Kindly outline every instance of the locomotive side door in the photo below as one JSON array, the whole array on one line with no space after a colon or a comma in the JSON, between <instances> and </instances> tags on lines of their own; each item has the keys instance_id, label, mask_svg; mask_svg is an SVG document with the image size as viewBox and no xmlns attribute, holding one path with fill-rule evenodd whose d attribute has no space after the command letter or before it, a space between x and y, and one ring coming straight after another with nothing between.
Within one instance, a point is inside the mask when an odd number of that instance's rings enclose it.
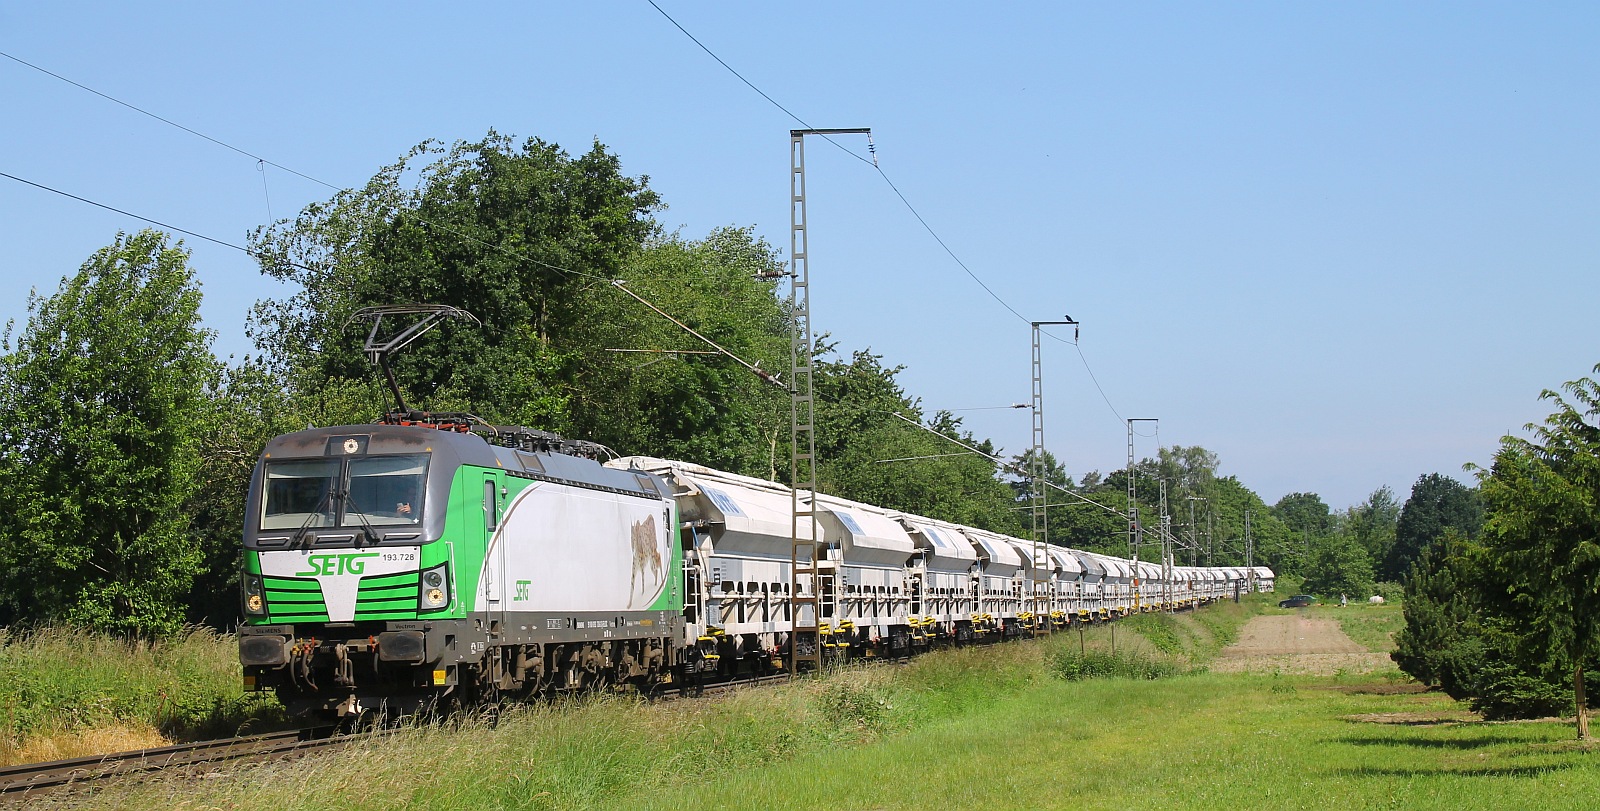
<instances>
[{"instance_id":1,"label":"locomotive side door","mask_svg":"<svg viewBox=\"0 0 1600 811\"><path fill-rule=\"evenodd\" d=\"M492 472L484 472L482 476L482 502L486 556L484 562L484 573L481 585L484 609L488 616L487 634L492 639L498 637L504 625L506 606L506 533L500 531L504 505L496 474Z\"/></svg>"}]
</instances>

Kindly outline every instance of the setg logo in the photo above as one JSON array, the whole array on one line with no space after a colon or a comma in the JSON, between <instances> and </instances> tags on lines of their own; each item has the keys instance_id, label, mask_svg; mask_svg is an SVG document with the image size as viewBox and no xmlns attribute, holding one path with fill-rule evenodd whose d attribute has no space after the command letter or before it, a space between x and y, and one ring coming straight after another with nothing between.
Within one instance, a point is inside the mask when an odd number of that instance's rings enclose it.
<instances>
[{"instance_id":1,"label":"setg logo","mask_svg":"<svg viewBox=\"0 0 1600 811\"><path fill-rule=\"evenodd\" d=\"M379 553L353 553L312 555L307 558L307 563L311 568L307 571L295 572L295 577L313 577L352 574L357 576L363 573L366 559L379 557Z\"/></svg>"}]
</instances>

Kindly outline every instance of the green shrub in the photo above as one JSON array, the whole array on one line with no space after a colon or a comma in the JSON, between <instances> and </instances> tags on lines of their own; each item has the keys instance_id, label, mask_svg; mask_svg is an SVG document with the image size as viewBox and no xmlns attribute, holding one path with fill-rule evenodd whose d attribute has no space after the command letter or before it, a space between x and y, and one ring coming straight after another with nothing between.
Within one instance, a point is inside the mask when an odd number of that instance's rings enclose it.
<instances>
[{"instance_id":1,"label":"green shrub","mask_svg":"<svg viewBox=\"0 0 1600 811\"><path fill-rule=\"evenodd\" d=\"M866 685L837 681L826 685L818 704L824 716L834 723L843 726L854 725L866 730L877 731L883 728L893 707L887 695Z\"/></svg>"},{"instance_id":2,"label":"green shrub","mask_svg":"<svg viewBox=\"0 0 1600 811\"><path fill-rule=\"evenodd\" d=\"M1475 694L1470 697L1470 706L1488 721L1563 715L1574 708L1574 698L1571 688L1554 682L1550 678L1520 671L1515 665L1504 662L1495 662L1485 666L1477 681Z\"/></svg>"},{"instance_id":3,"label":"green shrub","mask_svg":"<svg viewBox=\"0 0 1600 811\"><path fill-rule=\"evenodd\" d=\"M1059 677L1069 681L1108 678L1122 678L1138 680L1152 680L1181 674L1183 670L1171 661L1139 652L1125 651L1115 653L1093 649L1082 651L1063 649L1056 652L1051 663L1053 671Z\"/></svg>"}]
</instances>

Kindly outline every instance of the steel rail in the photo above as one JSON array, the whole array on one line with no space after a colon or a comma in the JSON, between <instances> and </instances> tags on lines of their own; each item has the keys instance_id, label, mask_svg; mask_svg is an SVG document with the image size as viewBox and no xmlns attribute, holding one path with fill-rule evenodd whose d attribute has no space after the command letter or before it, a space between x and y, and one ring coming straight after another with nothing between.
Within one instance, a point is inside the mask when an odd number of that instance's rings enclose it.
<instances>
[{"instance_id":1,"label":"steel rail","mask_svg":"<svg viewBox=\"0 0 1600 811\"><path fill-rule=\"evenodd\" d=\"M309 752L351 742L350 736L305 737L306 730L294 730L284 732L188 743L37 763L0 767L0 796L9 799L13 796L134 773L175 768L197 764L295 752Z\"/></svg>"}]
</instances>

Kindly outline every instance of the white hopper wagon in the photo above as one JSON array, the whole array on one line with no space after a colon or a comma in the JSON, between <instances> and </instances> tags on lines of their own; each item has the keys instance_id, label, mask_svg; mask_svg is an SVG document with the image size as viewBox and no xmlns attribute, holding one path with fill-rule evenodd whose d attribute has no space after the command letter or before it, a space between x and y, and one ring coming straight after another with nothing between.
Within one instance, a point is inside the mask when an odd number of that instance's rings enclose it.
<instances>
[{"instance_id":1,"label":"white hopper wagon","mask_svg":"<svg viewBox=\"0 0 1600 811\"><path fill-rule=\"evenodd\" d=\"M1016 584L1023 561L1016 549L1001 535L968 527L963 533L974 545L980 561L979 604L973 618L974 630L980 634L1000 631L1008 625L1014 625L1020 602Z\"/></svg>"},{"instance_id":2,"label":"white hopper wagon","mask_svg":"<svg viewBox=\"0 0 1600 811\"><path fill-rule=\"evenodd\" d=\"M913 604L911 609L914 643L930 643L939 636L965 641L972 639L972 615L978 612L979 564L978 554L960 526L902 513L898 518L916 545L918 552L912 563Z\"/></svg>"}]
</instances>

